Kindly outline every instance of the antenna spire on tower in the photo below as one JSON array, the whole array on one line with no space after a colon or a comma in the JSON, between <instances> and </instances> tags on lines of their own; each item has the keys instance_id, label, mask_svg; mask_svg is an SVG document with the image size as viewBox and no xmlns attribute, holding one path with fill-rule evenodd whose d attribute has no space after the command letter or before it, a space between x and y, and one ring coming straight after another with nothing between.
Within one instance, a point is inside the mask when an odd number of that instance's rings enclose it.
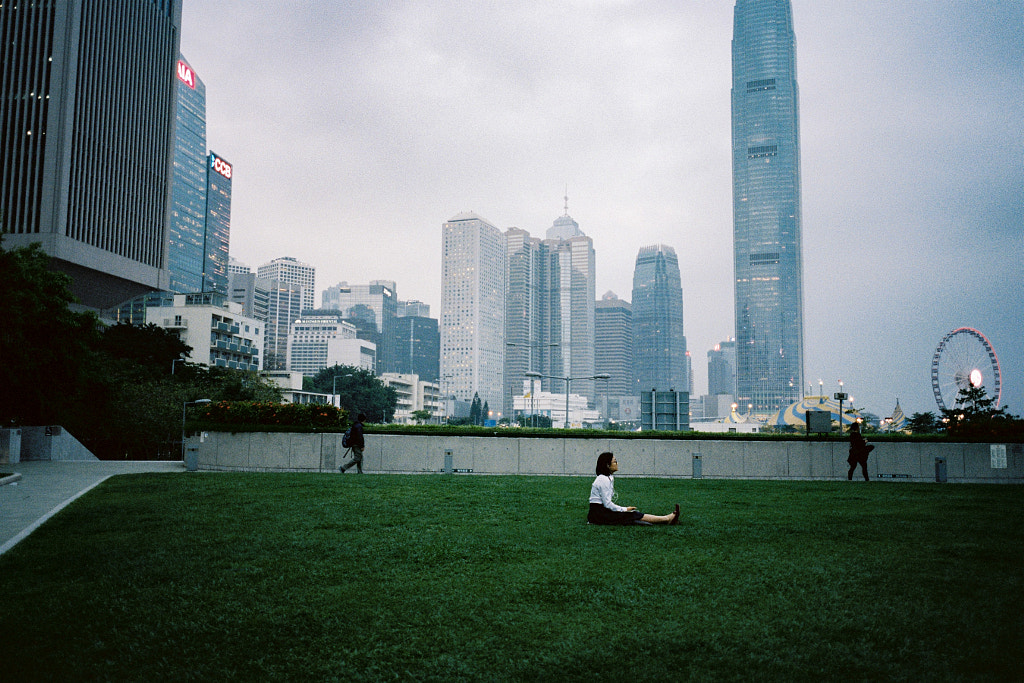
<instances>
[{"instance_id":1,"label":"antenna spire on tower","mask_svg":"<svg viewBox=\"0 0 1024 683\"><path fill-rule=\"evenodd\" d=\"M564 210L565 212L565 216L568 216L568 203L567 188L567 184L566 186L564 199L565 201L565 206Z\"/></svg>"}]
</instances>

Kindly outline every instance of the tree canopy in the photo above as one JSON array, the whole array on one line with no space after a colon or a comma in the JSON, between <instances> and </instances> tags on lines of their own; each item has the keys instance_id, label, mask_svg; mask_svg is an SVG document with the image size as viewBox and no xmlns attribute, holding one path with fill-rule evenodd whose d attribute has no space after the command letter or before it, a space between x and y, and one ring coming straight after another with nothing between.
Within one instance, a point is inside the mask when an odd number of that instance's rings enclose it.
<instances>
[{"instance_id":1,"label":"tree canopy","mask_svg":"<svg viewBox=\"0 0 1024 683\"><path fill-rule=\"evenodd\" d=\"M323 393L332 394L337 391L340 407L345 408L353 417L363 412L369 422L388 422L393 420L398 398L395 389L386 385L369 370L349 365L337 364L319 371L312 379L309 384L312 390Z\"/></svg>"},{"instance_id":2,"label":"tree canopy","mask_svg":"<svg viewBox=\"0 0 1024 683\"><path fill-rule=\"evenodd\" d=\"M942 421L948 434L957 437L982 438L997 438L1013 436L1019 436L1024 429L1024 421L1009 413L1008 407L995 408L996 398L988 396L984 386L968 386L959 391L953 408L944 410Z\"/></svg>"}]
</instances>

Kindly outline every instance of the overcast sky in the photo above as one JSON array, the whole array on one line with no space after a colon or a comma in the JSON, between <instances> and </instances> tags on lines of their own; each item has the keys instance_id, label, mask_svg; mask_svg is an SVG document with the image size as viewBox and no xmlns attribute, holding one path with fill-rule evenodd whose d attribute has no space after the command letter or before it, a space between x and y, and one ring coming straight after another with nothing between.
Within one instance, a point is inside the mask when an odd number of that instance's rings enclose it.
<instances>
[{"instance_id":1,"label":"overcast sky","mask_svg":"<svg viewBox=\"0 0 1024 683\"><path fill-rule=\"evenodd\" d=\"M318 306L322 290L341 281L395 280L400 299L421 299L440 315L441 223L471 209L501 229L517 226L540 237L560 214L568 187L569 213L595 242L598 296L609 290L629 301L636 253L642 245L665 243L678 252L684 292L685 326L698 395L706 392L706 352L734 334L730 130L732 6L731 0L580 0L573 2L302 2L247 0L184 0L181 50L207 87L208 147L234 164L230 254L251 267L287 255L316 266ZM1009 0L793 0L800 98L803 208L805 371L807 383L833 393L840 378L858 406L885 417L899 400L906 413L937 411L931 388L931 359L942 336L957 327L976 327L989 338L1002 364L1003 404L1024 414L1024 285L1021 280L1024 240L1024 2Z\"/></svg>"}]
</instances>

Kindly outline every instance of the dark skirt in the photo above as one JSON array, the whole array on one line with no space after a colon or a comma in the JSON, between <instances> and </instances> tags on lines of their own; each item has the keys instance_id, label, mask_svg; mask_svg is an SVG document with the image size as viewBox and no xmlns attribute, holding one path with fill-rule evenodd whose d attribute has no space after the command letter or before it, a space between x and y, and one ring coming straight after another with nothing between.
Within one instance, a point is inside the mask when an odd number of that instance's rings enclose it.
<instances>
[{"instance_id":1,"label":"dark skirt","mask_svg":"<svg viewBox=\"0 0 1024 683\"><path fill-rule=\"evenodd\" d=\"M587 519L589 523L603 525L634 525L642 519L643 513L639 511L615 511L605 508L601 503L590 503L588 515Z\"/></svg>"}]
</instances>

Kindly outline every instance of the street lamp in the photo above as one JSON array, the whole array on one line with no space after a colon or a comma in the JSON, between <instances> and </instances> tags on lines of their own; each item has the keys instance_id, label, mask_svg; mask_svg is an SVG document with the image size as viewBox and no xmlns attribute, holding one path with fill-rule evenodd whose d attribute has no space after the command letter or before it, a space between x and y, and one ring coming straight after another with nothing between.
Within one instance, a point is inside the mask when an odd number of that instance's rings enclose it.
<instances>
[{"instance_id":1,"label":"street lamp","mask_svg":"<svg viewBox=\"0 0 1024 683\"><path fill-rule=\"evenodd\" d=\"M172 375L176 374L175 373L175 364L179 362L183 362L183 363L187 362L186 359L178 358L172 360Z\"/></svg>"},{"instance_id":2,"label":"street lamp","mask_svg":"<svg viewBox=\"0 0 1024 683\"><path fill-rule=\"evenodd\" d=\"M848 396L843 390L843 382L840 378L839 382L840 391L835 393L834 398L839 402L839 433L841 438L843 431L843 402Z\"/></svg>"},{"instance_id":3,"label":"street lamp","mask_svg":"<svg viewBox=\"0 0 1024 683\"><path fill-rule=\"evenodd\" d=\"M527 365L529 369L533 367L533 350L560 347L560 343L522 344L514 342L506 342L506 346L511 348L516 347L529 349ZM535 423L535 388L531 382L531 426L536 426ZM525 376L530 377L534 376L541 377L540 373L535 373L531 370L525 373Z\"/></svg>"},{"instance_id":4,"label":"street lamp","mask_svg":"<svg viewBox=\"0 0 1024 683\"><path fill-rule=\"evenodd\" d=\"M211 403L211 400L206 398L193 401L187 401L183 402L182 421L182 460L185 461L185 430L186 408L192 406L207 404Z\"/></svg>"},{"instance_id":5,"label":"street lamp","mask_svg":"<svg viewBox=\"0 0 1024 683\"><path fill-rule=\"evenodd\" d=\"M605 380L610 379L611 375L603 373L595 375L579 377L558 376L546 375L534 372L527 372L524 376L535 378L546 378L550 379L563 380L566 386L565 417L564 428L569 429L569 404L570 382L580 380L591 380L598 379Z\"/></svg>"}]
</instances>

